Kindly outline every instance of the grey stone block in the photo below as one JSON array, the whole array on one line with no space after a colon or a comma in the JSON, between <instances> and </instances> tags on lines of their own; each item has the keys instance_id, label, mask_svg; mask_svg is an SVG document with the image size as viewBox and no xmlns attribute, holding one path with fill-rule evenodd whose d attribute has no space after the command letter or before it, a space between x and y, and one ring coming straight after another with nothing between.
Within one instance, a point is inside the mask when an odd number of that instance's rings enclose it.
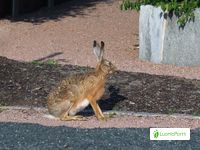
<instances>
[{"instance_id":1,"label":"grey stone block","mask_svg":"<svg viewBox=\"0 0 200 150\"><path fill-rule=\"evenodd\" d=\"M177 23L177 19L178 19L175 15L171 18L164 19L164 14L160 7L158 8L148 5L144 6L141 6L139 24L139 30L140 46L139 59L151 61L156 63L160 63L173 64L183 66L200 66L200 9L196 9L195 14L195 22L187 22L184 28L185 29L181 29Z\"/></svg>"}]
</instances>

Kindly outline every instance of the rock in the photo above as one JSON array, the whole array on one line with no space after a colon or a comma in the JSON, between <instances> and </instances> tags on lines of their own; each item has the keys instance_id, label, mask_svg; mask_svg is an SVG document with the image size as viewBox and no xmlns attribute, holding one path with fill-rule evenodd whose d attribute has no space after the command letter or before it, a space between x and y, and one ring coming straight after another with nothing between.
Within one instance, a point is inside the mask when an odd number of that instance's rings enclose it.
<instances>
[{"instance_id":1,"label":"rock","mask_svg":"<svg viewBox=\"0 0 200 150\"><path fill-rule=\"evenodd\" d=\"M187 22L184 28L180 28L180 27L177 23L177 18L174 14L171 19L169 16L165 20L164 13L160 8L158 8L148 5L144 6L141 6L139 24L140 49L139 55L140 59L145 60L151 61L157 63L173 64L183 66L200 66L200 32L199 28L200 20L200 9L195 9L195 21Z\"/></svg>"}]
</instances>

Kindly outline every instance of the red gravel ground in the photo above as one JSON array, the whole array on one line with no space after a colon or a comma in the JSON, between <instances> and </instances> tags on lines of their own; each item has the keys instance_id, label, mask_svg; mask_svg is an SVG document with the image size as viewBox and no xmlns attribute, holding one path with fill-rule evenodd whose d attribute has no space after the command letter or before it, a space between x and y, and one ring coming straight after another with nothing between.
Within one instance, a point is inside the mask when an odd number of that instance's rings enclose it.
<instances>
[{"instance_id":1,"label":"red gravel ground","mask_svg":"<svg viewBox=\"0 0 200 150\"><path fill-rule=\"evenodd\" d=\"M62 63L85 66L96 66L96 60L92 52L92 42L94 39L99 41L102 40L106 43L106 58L112 61L117 66L119 70L135 72L143 72L153 74L178 76L193 79L200 79L200 68L196 67L179 67L171 65L163 65L140 61L138 58L138 13L134 11L123 12L118 8L122 0L110 0L106 1L98 1L86 7L78 7L74 10L69 7L74 5L74 0L56 7L55 10L48 12L52 15L56 14L54 19L43 18L44 9L24 17L28 20L24 21L11 22L5 19L0 21L0 50L1 56L5 56L11 59L22 61L31 61L40 59L44 59L49 56L49 58L57 60ZM63 125L75 127L86 127L90 128L97 127L181 127L200 128L200 122L199 118L189 117L158 116L146 116L140 117L132 115L126 115L124 116L118 115L114 118L110 118L108 121L98 122L95 117L90 117L88 121L82 122L75 121L71 122L62 122L57 120L53 120L43 117L45 111L37 111L29 109L25 110L21 109L21 110L10 109L0 113L0 122L24 122L39 123L45 125ZM41 20L39 22L33 19L35 16ZM63 14L58 17L59 12ZM50 56L55 54L55 57Z\"/></svg>"},{"instance_id":2,"label":"red gravel ground","mask_svg":"<svg viewBox=\"0 0 200 150\"><path fill-rule=\"evenodd\" d=\"M158 65L151 63L138 60L138 24L139 14L134 11L121 11L119 8L121 0L106 0L91 2L86 0L87 7L83 6L83 4L79 4L79 6L75 7L77 1L71 1L56 7L55 10L51 11L46 14L45 9L38 12L22 17L24 17L26 21L11 22L8 20L0 20L0 43L1 47L0 51L1 55L12 59L24 61L31 61L43 58L53 54L59 54L51 58L52 59L60 60L60 63L64 63L85 66L96 66L96 59L92 52L92 41L95 39L99 41L102 40L106 43L106 58L110 59L118 68L120 70L135 72L143 72L152 74L156 74L178 76L193 79L200 79L200 68L196 67L178 67L171 65ZM48 19L48 15L55 19Z\"/></svg>"}]
</instances>

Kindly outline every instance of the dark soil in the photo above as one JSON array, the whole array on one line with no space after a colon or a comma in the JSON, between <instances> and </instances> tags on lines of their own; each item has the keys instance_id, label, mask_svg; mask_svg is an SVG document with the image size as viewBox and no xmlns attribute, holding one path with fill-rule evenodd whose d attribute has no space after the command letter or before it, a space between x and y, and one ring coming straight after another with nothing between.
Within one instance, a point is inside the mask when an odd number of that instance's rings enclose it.
<instances>
[{"instance_id":1,"label":"dark soil","mask_svg":"<svg viewBox=\"0 0 200 150\"><path fill-rule=\"evenodd\" d=\"M141 73L119 71L110 77L108 80L105 94L100 102L100 107L104 110L116 110L127 111L142 112L165 113L183 113L195 115L200 115L200 80L193 80L168 76L164 76L152 75ZM47 64L20 62L8 59L4 57L0 57L0 105L13 106L13 105L28 106L46 106L46 99L49 92L58 82L68 75L76 73L82 73L90 70L93 68L86 67L67 65L62 66L54 64Z\"/></svg>"}]
</instances>

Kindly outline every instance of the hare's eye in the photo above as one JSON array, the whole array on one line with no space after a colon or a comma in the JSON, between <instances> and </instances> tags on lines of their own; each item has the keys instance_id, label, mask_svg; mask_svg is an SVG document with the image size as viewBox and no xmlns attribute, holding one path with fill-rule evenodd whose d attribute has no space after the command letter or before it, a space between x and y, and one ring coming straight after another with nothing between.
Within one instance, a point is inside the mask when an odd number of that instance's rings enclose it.
<instances>
[{"instance_id":1,"label":"hare's eye","mask_svg":"<svg viewBox=\"0 0 200 150\"><path fill-rule=\"evenodd\" d=\"M112 65L110 61L109 64L110 67Z\"/></svg>"}]
</instances>

